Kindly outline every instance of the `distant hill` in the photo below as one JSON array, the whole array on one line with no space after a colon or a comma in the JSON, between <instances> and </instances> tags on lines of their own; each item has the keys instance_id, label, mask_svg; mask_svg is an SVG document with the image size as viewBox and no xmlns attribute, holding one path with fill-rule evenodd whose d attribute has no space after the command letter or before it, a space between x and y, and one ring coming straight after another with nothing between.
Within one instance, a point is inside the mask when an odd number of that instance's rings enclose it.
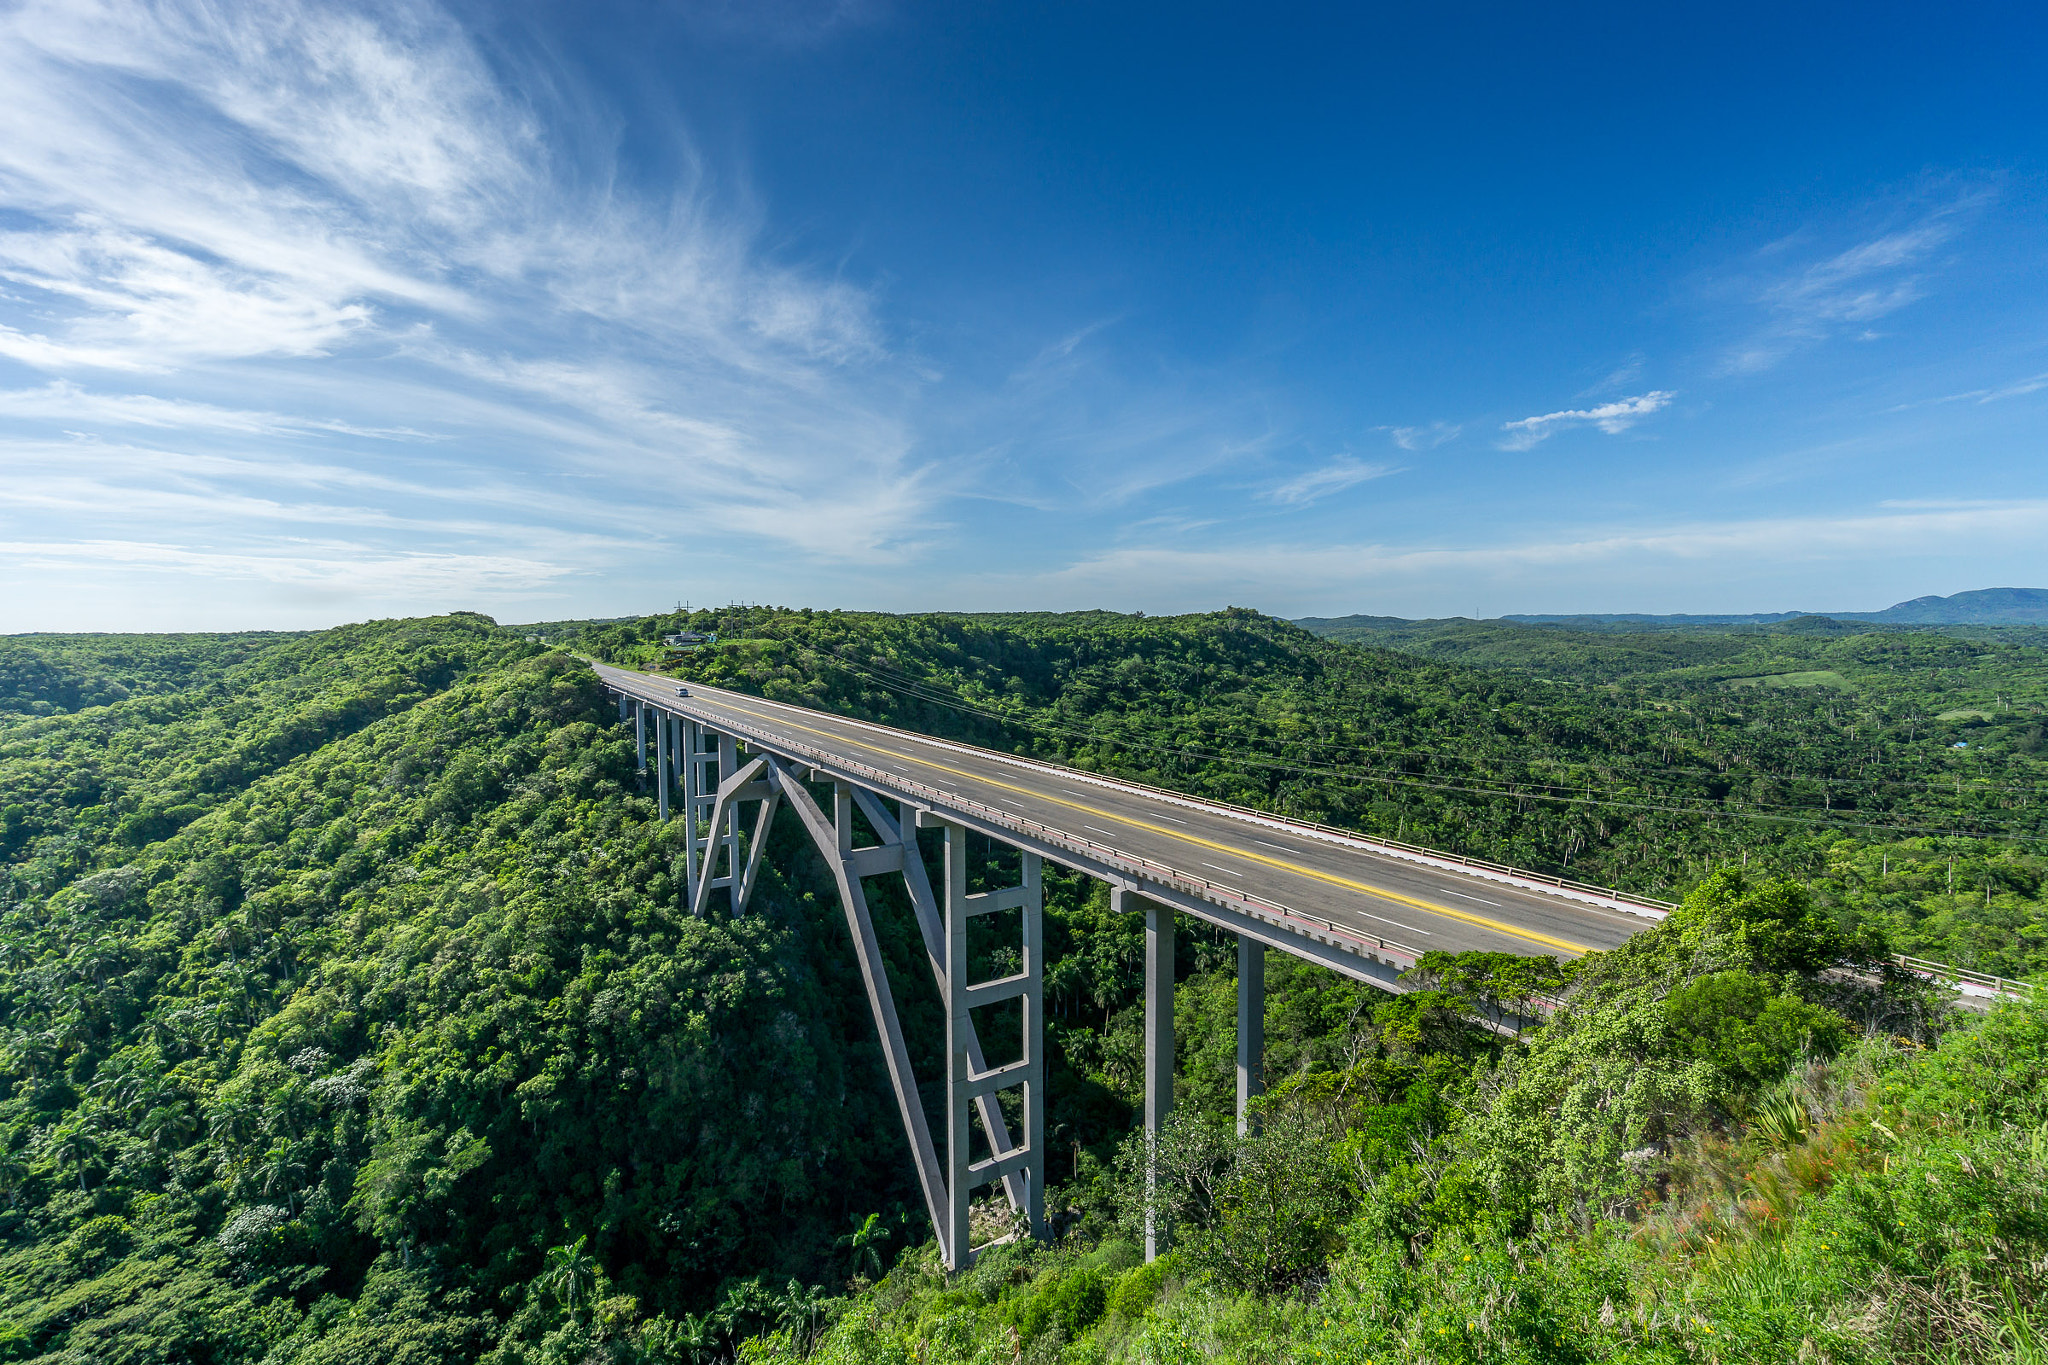
<instances>
[{"instance_id":1,"label":"distant hill","mask_svg":"<svg viewBox=\"0 0 2048 1365\"><path fill-rule=\"evenodd\" d=\"M1957 625L2048 625L2048 588L1992 588L1962 592L1946 597L1927 595L1875 612L1786 612L1713 615L1620 613L1602 614L1511 614L1496 619L1513 624L1600 627L1639 625L1644 627L1770 625L1804 618L1896 624ZM1396 629L1420 623L1397 617L1356 615L1335 618L1303 617L1293 623L1318 635Z\"/></svg>"},{"instance_id":2,"label":"distant hill","mask_svg":"<svg viewBox=\"0 0 2048 1365\"><path fill-rule=\"evenodd\" d=\"M1948 597L1926 596L1903 602L1877 613L1828 613L1838 618L1912 624L2048 624L2048 588L1992 588L1959 593Z\"/></svg>"}]
</instances>

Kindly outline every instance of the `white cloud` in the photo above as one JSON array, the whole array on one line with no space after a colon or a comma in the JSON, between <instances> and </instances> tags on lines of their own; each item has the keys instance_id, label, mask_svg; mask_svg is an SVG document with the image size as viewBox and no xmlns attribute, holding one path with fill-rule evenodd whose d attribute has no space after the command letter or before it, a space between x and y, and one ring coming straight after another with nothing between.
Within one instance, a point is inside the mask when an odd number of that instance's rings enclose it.
<instances>
[{"instance_id":1,"label":"white cloud","mask_svg":"<svg viewBox=\"0 0 2048 1365\"><path fill-rule=\"evenodd\" d=\"M190 580L254 580L311 592L337 600L446 598L452 595L470 601L526 597L575 571L562 565L520 557L421 552L391 553L347 542L312 541L280 546L268 553L245 550L226 551L142 541L102 540L51 542L0 541L0 559L19 571L56 570L68 574L116 574L143 567Z\"/></svg>"},{"instance_id":2,"label":"white cloud","mask_svg":"<svg viewBox=\"0 0 2048 1365\"><path fill-rule=\"evenodd\" d=\"M1800 239L1784 239L1759 254L1762 278L1743 282L1751 306L1761 308L1768 319L1725 353L1720 366L1725 373L1751 373L1767 369L1801 348L1845 331L1863 341L1881 340L1884 334L1867 325L1926 297L1932 256L1956 237L1966 222L1991 196L1975 190L1923 215L1909 226L1897 228L1788 271L1773 268L1777 259L1796 251Z\"/></svg>"},{"instance_id":3,"label":"white cloud","mask_svg":"<svg viewBox=\"0 0 2048 1365\"><path fill-rule=\"evenodd\" d=\"M1502 430L1508 433L1498 444L1503 449L1520 451L1531 448L1559 430L1590 424L1608 434L1618 434L1629 429L1644 417L1667 406L1675 394L1669 391L1659 390L1586 409L1563 410L1504 423Z\"/></svg>"},{"instance_id":4,"label":"white cloud","mask_svg":"<svg viewBox=\"0 0 2048 1365\"><path fill-rule=\"evenodd\" d=\"M56 380L39 389L0 390L0 418L39 419L60 423L110 424L262 435L329 433L385 439L427 439L427 434L407 428L367 428L333 420L269 412L237 410L185 399L168 399L146 394L114 394L90 392L69 381Z\"/></svg>"},{"instance_id":5,"label":"white cloud","mask_svg":"<svg viewBox=\"0 0 2048 1365\"><path fill-rule=\"evenodd\" d=\"M1425 426L1406 426L1385 428L1394 444L1404 450L1419 451L1437 448L1455 439L1462 431L1462 425L1437 421Z\"/></svg>"},{"instance_id":6,"label":"white cloud","mask_svg":"<svg viewBox=\"0 0 2048 1365\"><path fill-rule=\"evenodd\" d=\"M286 0L222 7L201 1L29 0L0 14L0 209L12 211L0 239L0 356L54 376L46 385L0 391L0 419L19 431L151 428L182 433L185 480L229 500L290 459L248 444L261 438L327 441L326 463L357 470L363 487L508 485L544 514L612 529L629 519L649 538L740 534L823 560L891 562L928 533L946 484L917 446L905 412L925 373L892 352L859 285L767 256L748 223L690 180L638 197L593 150L611 134L575 108L538 105L552 79L510 84L448 15L431 3ZM107 484L103 517L156 496L150 485ZM342 503L334 511L383 525L404 511ZM388 442L430 437L439 452L431 463ZM225 441L235 460L200 472Z\"/></svg>"},{"instance_id":7,"label":"white cloud","mask_svg":"<svg viewBox=\"0 0 2048 1365\"><path fill-rule=\"evenodd\" d=\"M1307 471L1268 489L1260 495L1266 500L1285 506L1304 506L1361 483L1397 472L1390 466L1361 462L1349 456L1340 456L1323 466Z\"/></svg>"}]
</instances>

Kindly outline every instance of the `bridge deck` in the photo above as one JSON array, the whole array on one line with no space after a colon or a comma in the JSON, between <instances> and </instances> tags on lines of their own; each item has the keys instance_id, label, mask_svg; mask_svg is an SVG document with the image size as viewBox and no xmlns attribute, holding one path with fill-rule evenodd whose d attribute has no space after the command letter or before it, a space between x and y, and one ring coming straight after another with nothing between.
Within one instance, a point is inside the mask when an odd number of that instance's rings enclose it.
<instances>
[{"instance_id":1,"label":"bridge deck","mask_svg":"<svg viewBox=\"0 0 2048 1365\"><path fill-rule=\"evenodd\" d=\"M709 725L820 770L1018 840L1059 862L1135 886L1156 881L1179 892L1177 903L1228 927L1245 928L1237 912L1247 909L1281 936L1255 929L1255 935L1286 949L1283 938L1319 921L1368 946L1376 944L1395 962L1429 950L1483 950L1568 957L1616 946L1663 915L1659 909L1618 898L1536 886L1536 879L1467 869L1453 859L1433 858L1242 809L697 684L682 698L671 679L596 664L601 680L624 695ZM1199 902L1212 902L1225 913L1208 914Z\"/></svg>"}]
</instances>

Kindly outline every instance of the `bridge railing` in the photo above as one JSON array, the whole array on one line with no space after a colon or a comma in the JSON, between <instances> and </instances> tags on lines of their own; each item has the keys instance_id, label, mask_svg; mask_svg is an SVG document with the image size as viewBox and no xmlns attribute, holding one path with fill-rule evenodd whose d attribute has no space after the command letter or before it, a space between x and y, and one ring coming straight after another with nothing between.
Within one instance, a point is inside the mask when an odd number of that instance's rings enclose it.
<instances>
[{"instance_id":1,"label":"bridge railing","mask_svg":"<svg viewBox=\"0 0 2048 1365\"><path fill-rule=\"evenodd\" d=\"M1138 874L1201 899L1232 907L1294 933L1307 931L1336 947L1385 960L1404 969L1414 966L1420 951L1337 923L1195 875L1145 857L1045 825L983 803L729 717L706 717L703 722L748 738L817 767L827 767L861 777L876 789L914 795L941 807L971 812L976 819Z\"/></svg>"},{"instance_id":2,"label":"bridge railing","mask_svg":"<svg viewBox=\"0 0 2048 1365\"><path fill-rule=\"evenodd\" d=\"M2025 999L2030 997L2040 988L2025 982L1977 972L1938 962L1895 953L1892 960L1907 972L1960 986L1969 985L1999 994Z\"/></svg>"},{"instance_id":3,"label":"bridge railing","mask_svg":"<svg viewBox=\"0 0 2048 1365\"><path fill-rule=\"evenodd\" d=\"M1459 854L1452 854L1399 840L1376 836L1278 813L1237 806L1133 780L1050 763L1020 755L987 750L929 736L913 735L921 743L957 752L995 755L1010 763L1062 778L1144 793L1182 807L1214 810L1311 835L1320 839L1370 847L1417 860L1449 865L1536 889L1553 888L1569 895L1590 897L1652 912L1659 919L1680 907L1674 902ZM873 723L829 713L840 719L866 726Z\"/></svg>"},{"instance_id":4,"label":"bridge railing","mask_svg":"<svg viewBox=\"0 0 2048 1365\"><path fill-rule=\"evenodd\" d=\"M1184 807L1214 809L1340 841L1370 846L1434 862L1445 863L1522 882L1534 883L1668 914L1680 907L1674 902L1468 856L1456 854L1295 817L1207 799L1129 779L1045 763L1041 760L1006 753L999 755L1007 761L1063 777L1143 792ZM919 735L922 741L958 750L968 747Z\"/></svg>"}]
</instances>

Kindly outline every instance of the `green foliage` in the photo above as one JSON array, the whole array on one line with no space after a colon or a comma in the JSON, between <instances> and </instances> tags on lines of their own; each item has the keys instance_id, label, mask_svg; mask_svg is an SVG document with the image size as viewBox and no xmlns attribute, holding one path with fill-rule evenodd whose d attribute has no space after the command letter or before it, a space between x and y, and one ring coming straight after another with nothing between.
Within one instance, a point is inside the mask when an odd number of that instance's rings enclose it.
<instances>
[{"instance_id":1,"label":"green foliage","mask_svg":"<svg viewBox=\"0 0 2048 1365\"><path fill-rule=\"evenodd\" d=\"M470 1359L506 1332L536 1348L561 1324L514 1315L549 1246L584 1239L576 1329L610 1342L634 1335L587 1279L592 1261L654 1315L700 1302L742 1266L824 1275L844 1184L905 1195L895 1146L874 1140L896 1122L837 922L774 882L749 920L694 921L675 904L675 829L660 825L587 668L501 635L477 617L350 628L284 643L243 664L231 691L148 698L18 726L0 736L0 767L37 833L14 852L0 909L0 1184L0 1314L24 1330L33 1350L117 1358L116 1338L211 1359L362 1359L381 1340L395 1357ZM188 805L200 793L206 813L139 849L121 830L126 814ZM330 1320L313 1313L325 1294L346 1307Z\"/></svg>"},{"instance_id":2,"label":"green foliage","mask_svg":"<svg viewBox=\"0 0 2048 1365\"><path fill-rule=\"evenodd\" d=\"M2040 1300L2010 1259L2038 1242L2035 1205L1999 1182L2038 1166L2048 1035L2026 1010L1950 1034L1929 993L1882 970L1877 944L1959 949L2011 973L2048 965L2043 860L2007 845L1700 821L1687 804L1831 812L1815 780L1870 773L1855 810L1888 818L2039 818L2015 793L2035 751L1999 740L1964 758L1813 695L1570 686L1339 646L1242 610L1161 621L1110 615L897 618L756 610L694 618L722 642L683 661L684 674L1275 810L1657 891L1706 878L1677 916L1614 953L1573 965L1487 954L1431 955L1396 997L1276 955L1268 970L1267 1100L1250 1135L1233 1134L1233 944L1195 927L1179 936L1180 1115L1167 1156L1178 1253L1138 1268L1130 1243L1142 933L1094 884L1047 869L1050 1147L1064 1247L1007 1247L958 1280L935 1274L897 1121L829 882L797 830L776 828L757 916L696 920L677 905L679 830L658 822L614 715L579 662L468 615L297 636L10 643L45 679L0 746L0 1359L540 1362L1225 1357L1676 1358L1712 1344L1673 1304L1770 1359L1799 1313L1833 1312L1823 1253L1787 1232L1825 1206L1844 1228L1903 1223L1917 1240L1881 1265L1900 1302L1966 1303L1974 1317L1928 1348L2016 1337ZM939 1074L942 1027L907 907L878 886L873 908L920 1075ZM647 662L676 617L605 624L583 636L592 651ZM1877 1352L1935 1340L1834 1322L1812 1340ZM1913 645L1900 664L1928 684L1964 663ZM1850 1042L1842 1016L1930 1047Z\"/></svg>"},{"instance_id":3,"label":"green foliage","mask_svg":"<svg viewBox=\"0 0 2048 1365\"><path fill-rule=\"evenodd\" d=\"M1021 1359L1117 1362L1326 1360L1743 1362L2004 1360L2037 1339L2048 1296L2048 1129L2008 1121L2039 1112L2048 1092L2048 1005L2006 1005L1980 1027L1954 1029L1934 1049L1900 1049L1881 1039L1849 1043L1835 1060L1805 1062L1796 1073L1798 1122L1761 1147L1757 1131L1737 1125L1698 1133L1707 1143L1689 1175L1616 1218L1545 1222L1509 1236L1482 1222L1435 1219L1391 1228L1363 1207L1307 1293L1251 1289L1193 1265L1193 1245L1113 1280L1100 1315L1079 1334L1053 1326L1089 1253L1072 1246L1006 1259L997 1296L905 1267L855 1302L809 1358L833 1364L858 1360L996 1361ZM1425 1166L1468 1159L1490 1131L1456 1126L1425 1145ZM1986 1067L2009 1079L2011 1108L1972 1108ZM1379 1183L1431 1178L1414 1166ZM1311 1086L1289 1103L1335 1091Z\"/></svg>"},{"instance_id":4,"label":"green foliage","mask_svg":"<svg viewBox=\"0 0 2048 1365\"><path fill-rule=\"evenodd\" d=\"M1784 1074L1793 1061L1804 1055L1830 1056L1841 1047L1848 1033L1845 1021L1826 1008L1774 990L1768 982L1744 971L1712 973L1678 988L1666 999L1674 1041L1680 1050L1714 1067L1737 1089L1754 1090Z\"/></svg>"},{"instance_id":5,"label":"green foliage","mask_svg":"<svg viewBox=\"0 0 2048 1365\"><path fill-rule=\"evenodd\" d=\"M1724 870L1700 885L1687 898L1678 917L1688 935L1701 942L1718 942L1755 972L1812 974L1841 960L1848 946L1833 919L1815 902L1807 888L1783 879L1755 883L1738 870Z\"/></svg>"},{"instance_id":6,"label":"green foliage","mask_svg":"<svg viewBox=\"0 0 2048 1365\"><path fill-rule=\"evenodd\" d=\"M0 637L0 725L23 718L54 715L121 702L137 696L171 693L219 682L227 670L295 637L270 632L224 635L31 635Z\"/></svg>"}]
</instances>

